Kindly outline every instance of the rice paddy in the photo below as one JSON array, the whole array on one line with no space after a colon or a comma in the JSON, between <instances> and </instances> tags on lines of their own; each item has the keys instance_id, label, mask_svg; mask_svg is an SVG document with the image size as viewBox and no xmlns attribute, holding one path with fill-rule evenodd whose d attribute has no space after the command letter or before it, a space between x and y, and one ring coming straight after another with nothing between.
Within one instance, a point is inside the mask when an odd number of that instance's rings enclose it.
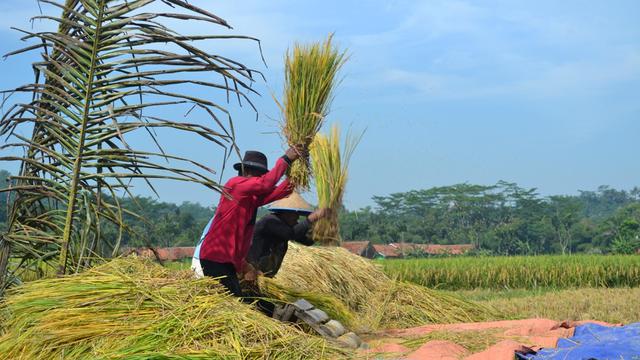
<instances>
[{"instance_id":1,"label":"rice paddy","mask_svg":"<svg viewBox=\"0 0 640 360\"><path fill-rule=\"evenodd\" d=\"M431 288L452 290L484 288L491 289L529 289L548 288L557 289L591 287L631 287L640 286L640 255L573 255L567 256L555 255L553 256L487 257L465 257L383 260L378 262L389 276Z\"/></svg>"}]
</instances>

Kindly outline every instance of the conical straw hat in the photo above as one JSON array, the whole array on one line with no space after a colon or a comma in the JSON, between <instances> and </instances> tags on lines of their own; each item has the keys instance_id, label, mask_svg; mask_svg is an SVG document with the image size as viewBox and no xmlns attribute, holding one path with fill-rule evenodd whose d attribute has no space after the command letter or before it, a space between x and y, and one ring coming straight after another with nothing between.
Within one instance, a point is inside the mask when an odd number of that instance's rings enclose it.
<instances>
[{"instance_id":1,"label":"conical straw hat","mask_svg":"<svg viewBox=\"0 0 640 360\"><path fill-rule=\"evenodd\" d=\"M277 201L273 202L269 207L269 211L292 211L305 213L309 213L313 212L313 207L306 201L301 197L299 193L294 192L287 197Z\"/></svg>"}]
</instances>

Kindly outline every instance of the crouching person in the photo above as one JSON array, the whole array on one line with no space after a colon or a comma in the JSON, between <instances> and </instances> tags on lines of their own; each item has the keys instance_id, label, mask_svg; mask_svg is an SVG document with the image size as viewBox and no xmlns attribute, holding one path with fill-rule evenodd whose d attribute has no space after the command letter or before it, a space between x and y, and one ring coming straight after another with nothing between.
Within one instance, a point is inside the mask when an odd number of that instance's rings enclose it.
<instances>
[{"instance_id":1,"label":"crouching person","mask_svg":"<svg viewBox=\"0 0 640 360\"><path fill-rule=\"evenodd\" d=\"M286 198L274 202L269 208L271 213L261 218L256 224L252 243L247 258L248 263L265 276L273 277L278 273L288 249L288 241L294 241L307 246L314 244L310 231L313 223L326 215L327 211L324 209L314 210L298 193L294 192ZM305 218L299 222L301 216Z\"/></svg>"}]
</instances>

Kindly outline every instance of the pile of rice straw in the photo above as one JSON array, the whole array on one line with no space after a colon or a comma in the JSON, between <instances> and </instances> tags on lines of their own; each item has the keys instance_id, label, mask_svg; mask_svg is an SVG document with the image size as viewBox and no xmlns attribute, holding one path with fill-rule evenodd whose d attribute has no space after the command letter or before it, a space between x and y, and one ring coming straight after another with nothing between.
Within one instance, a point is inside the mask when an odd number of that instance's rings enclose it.
<instances>
[{"instance_id":1,"label":"pile of rice straw","mask_svg":"<svg viewBox=\"0 0 640 360\"><path fill-rule=\"evenodd\" d=\"M307 247L291 244L278 275L273 279L261 279L262 291L266 296L288 301L295 300L299 294L311 302L319 302L316 306L328 312L333 311L336 318L344 321L352 329L363 332L392 328L402 328L423 325L429 323L449 323L482 321L496 318L497 314L495 310L454 296L413 284L398 282L389 278L371 261L353 254L342 248L330 247ZM330 304L338 302L345 306L341 308L331 305L334 310L326 308L321 304Z\"/></svg>"},{"instance_id":2,"label":"pile of rice straw","mask_svg":"<svg viewBox=\"0 0 640 360\"><path fill-rule=\"evenodd\" d=\"M128 258L115 260L78 275L30 282L11 290L0 310L0 359L190 359L334 359L350 356L321 338L303 333L296 327L275 321L254 310L251 305L247 305L221 292L220 285L213 279L194 279L190 271L177 272L140 260Z\"/></svg>"},{"instance_id":3,"label":"pile of rice straw","mask_svg":"<svg viewBox=\"0 0 640 360\"><path fill-rule=\"evenodd\" d=\"M341 206L347 180L348 172L347 164L359 140L347 134L343 148L340 147L340 131L338 126L334 124L329 135L317 134L311 146L310 151L318 199L318 207L329 209L328 215L315 222L313 229L313 236L315 241L324 245L339 245L341 241L339 231L338 212Z\"/></svg>"},{"instance_id":4,"label":"pile of rice straw","mask_svg":"<svg viewBox=\"0 0 640 360\"><path fill-rule=\"evenodd\" d=\"M320 129L328 113L333 91L338 81L337 73L346 61L345 53L334 47L332 43L332 34L322 43L314 43L307 46L296 44L291 52L286 54L285 63L285 79L283 103L281 107L283 115L283 133L290 147L298 147L307 150L313 141L316 134ZM309 189L311 175L310 174L309 160L306 155L302 160L294 162L289 170L289 179L300 191Z\"/></svg>"}]
</instances>

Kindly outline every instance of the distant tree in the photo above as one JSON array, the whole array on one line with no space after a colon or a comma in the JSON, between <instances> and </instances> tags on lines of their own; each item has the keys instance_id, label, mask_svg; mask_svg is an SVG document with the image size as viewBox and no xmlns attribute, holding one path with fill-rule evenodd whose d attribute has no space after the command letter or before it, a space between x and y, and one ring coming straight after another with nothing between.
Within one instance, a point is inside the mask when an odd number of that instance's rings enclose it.
<instances>
[{"instance_id":1,"label":"distant tree","mask_svg":"<svg viewBox=\"0 0 640 360\"><path fill-rule=\"evenodd\" d=\"M598 187L597 191L579 191L579 200L583 203L582 212L585 217L601 220L611 216L618 209L633 202L637 202L639 200L640 190L637 188L632 189L630 193L623 190L619 190L613 189L605 185L603 185Z\"/></svg>"},{"instance_id":2,"label":"distant tree","mask_svg":"<svg viewBox=\"0 0 640 360\"><path fill-rule=\"evenodd\" d=\"M459 184L372 197L376 207L344 212L340 218L343 238L349 240L369 240L375 243L403 242L445 244L472 243L480 250L497 254L532 254L607 251L618 233L620 224L627 218L640 219L640 189L635 188L629 192L602 186L595 192L582 191L579 196L561 196L543 197L534 189L523 188L514 183L501 181L491 186Z\"/></svg>"},{"instance_id":3,"label":"distant tree","mask_svg":"<svg viewBox=\"0 0 640 360\"><path fill-rule=\"evenodd\" d=\"M555 237L561 253L564 254L571 251L571 248L573 233L572 229L578 222L580 218L581 205L577 198L567 196L550 196L551 223L555 233Z\"/></svg>"},{"instance_id":4,"label":"distant tree","mask_svg":"<svg viewBox=\"0 0 640 360\"><path fill-rule=\"evenodd\" d=\"M613 253L624 254L632 254L636 252L636 250L640 248L640 223L634 219L627 219L621 224L617 234L614 239L611 245L611 250Z\"/></svg>"}]
</instances>

